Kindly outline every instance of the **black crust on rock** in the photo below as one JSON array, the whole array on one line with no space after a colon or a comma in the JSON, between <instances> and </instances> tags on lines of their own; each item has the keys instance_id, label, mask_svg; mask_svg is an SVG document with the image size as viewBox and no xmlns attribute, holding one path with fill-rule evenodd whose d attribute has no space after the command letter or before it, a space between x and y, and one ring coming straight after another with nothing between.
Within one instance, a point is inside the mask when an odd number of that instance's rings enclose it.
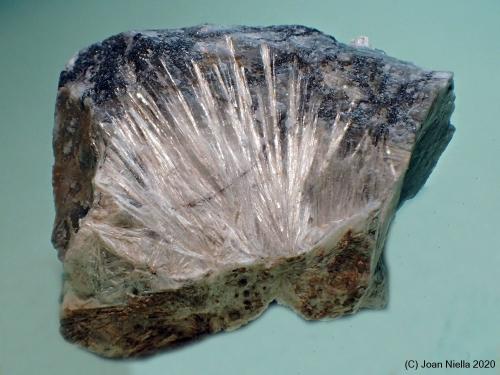
<instances>
[{"instance_id":1,"label":"black crust on rock","mask_svg":"<svg viewBox=\"0 0 500 375\"><path fill-rule=\"evenodd\" d=\"M233 30L213 30L206 32L202 32L203 25L175 30L150 30L135 33L132 37L131 33L121 33L94 44L79 52L72 67L61 72L58 87L62 87L72 82L84 79L85 75L91 70L90 82L92 86L82 97L90 97L97 103L102 103L115 98L126 86L126 81L120 73L120 68L124 63L133 64L137 73L145 75L152 74L148 69L147 59L154 63L158 56L169 56L173 64L181 70L185 70L194 55L192 49L195 40L214 39L224 36ZM280 36L275 42L282 42L294 36L302 36L325 35L315 29L298 25L289 26L249 27L238 27L239 32L246 33L272 33ZM147 33L157 33L157 38L148 37ZM328 36L332 43L337 43L333 37Z\"/></svg>"}]
</instances>

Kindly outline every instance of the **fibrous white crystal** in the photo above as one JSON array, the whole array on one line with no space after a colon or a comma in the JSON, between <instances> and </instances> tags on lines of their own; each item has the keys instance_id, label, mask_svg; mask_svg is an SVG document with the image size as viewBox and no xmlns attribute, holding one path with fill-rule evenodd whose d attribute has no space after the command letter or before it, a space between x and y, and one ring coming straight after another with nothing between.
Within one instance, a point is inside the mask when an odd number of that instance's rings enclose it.
<instances>
[{"instance_id":1,"label":"fibrous white crystal","mask_svg":"<svg viewBox=\"0 0 500 375\"><path fill-rule=\"evenodd\" d=\"M105 356L141 355L206 333L235 328L258 316L274 300L291 307L307 319L333 318L366 307L382 307L385 302L384 266L381 254L390 221L400 201L414 195L425 181L454 131L448 121L453 109L452 74L426 71L371 49L364 36L348 47L317 31L299 26L279 26L263 28L201 26L193 28L120 34L81 52L61 75L56 114L54 184L57 214L53 238L65 268L62 310L62 333L69 339Z\"/></svg>"}]
</instances>

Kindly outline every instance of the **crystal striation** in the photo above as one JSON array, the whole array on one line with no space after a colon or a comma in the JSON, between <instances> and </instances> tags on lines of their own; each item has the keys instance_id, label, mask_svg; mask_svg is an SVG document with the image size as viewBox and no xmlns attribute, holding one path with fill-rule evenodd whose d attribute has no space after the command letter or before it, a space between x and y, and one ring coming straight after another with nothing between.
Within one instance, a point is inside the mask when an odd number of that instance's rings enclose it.
<instances>
[{"instance_id":1,"label":"crystal striation","mask_svg":"<svg viewBox=\"0 0 500 375\"><path fill-rule=\"evenodd\" d=\"M223 27L205 25L191 28L121 33L78 52L61 73L58 91L54 137L55 162L53 176L56 211L53 242L65 267L60 326L63 337L105 357L141 356L207 333L234 329L259 316L272 301L287 305L307 320L333 318L367 308L380 308L386 304L386 282L382 253L389 226L397 206L420 190L455 130L449 123L454 101L452 73L427 71L371 48L366 37L360 37L347 46L314 29L301 26Z\"/></svg>"}]
</instances>

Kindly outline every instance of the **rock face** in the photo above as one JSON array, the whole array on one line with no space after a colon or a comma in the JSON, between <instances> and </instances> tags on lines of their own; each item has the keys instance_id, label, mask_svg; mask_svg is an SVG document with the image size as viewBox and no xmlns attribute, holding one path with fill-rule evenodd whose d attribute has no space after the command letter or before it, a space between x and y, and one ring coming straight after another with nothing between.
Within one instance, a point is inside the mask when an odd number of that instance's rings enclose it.
<instances>
[{"instance_id":1,"label":"rock face","mask_svg":"<svg viewBox=\"0 0 500 375\"><path fill-rule=\"evenodd\" d=\"M365 37L346 45L314 29L299 26L231 27L204 26L181 29L122 33L79 52L61 74L58 92L54 136L55 163L53 173L56 213L53 242L65 267L60 329L65 338L103 356L120 357L143 355L207 333L237 328L260 315L273 300L290 307L306 319L333 318L365 308L383 308L387 295L381 254L391 219L400 202L414 195L424 183L452 136L453 86L451 73L427 71L370 48Z\"/></svg>"}]
</instances>

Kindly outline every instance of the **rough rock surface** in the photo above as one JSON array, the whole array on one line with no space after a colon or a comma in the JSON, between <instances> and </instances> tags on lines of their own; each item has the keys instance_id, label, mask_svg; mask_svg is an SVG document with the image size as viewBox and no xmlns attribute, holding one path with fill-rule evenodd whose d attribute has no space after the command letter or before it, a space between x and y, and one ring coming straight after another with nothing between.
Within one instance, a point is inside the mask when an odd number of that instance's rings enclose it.
<instances>
[{"instance_id":1,"label":"rough rock surface","mask_svg":"<svg viewBox=\"0 0 500 375\"><path fill-rule=\"evenodd\" d=\"M452 73L427 71L371 48L364 37L347 46L316 30L300 26L230 27L201 26L181 29L122 33L82 50L68 63L59 80L54 137L55 163L53 173L56 213L53 242L65 267L60 327L65 338L101 355L115 358L142 355L208 333L237 328L260 315L273 300L290 307L306 319L333 318L365 308L381 308L387 302L382 251L390 222L399 204L419 191L454 133L449 121L454 101Z\"/></svg>"}]
</instances>

